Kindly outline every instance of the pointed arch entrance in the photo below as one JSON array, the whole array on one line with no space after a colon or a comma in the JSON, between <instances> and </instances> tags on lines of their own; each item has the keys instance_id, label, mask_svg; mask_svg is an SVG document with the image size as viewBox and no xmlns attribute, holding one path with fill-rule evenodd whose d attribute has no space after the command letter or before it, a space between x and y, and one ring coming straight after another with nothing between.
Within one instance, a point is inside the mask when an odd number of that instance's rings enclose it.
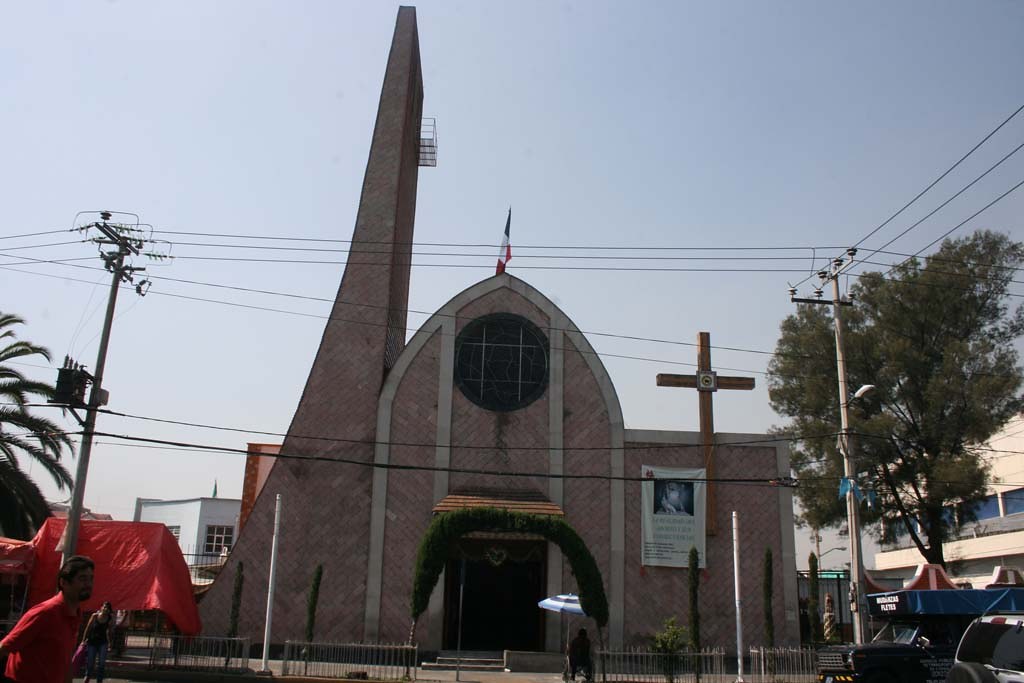
<instances>
[{"instance_id":1,"label":"pointed arch entrance","mask_svg":"<svg viewBox=\"0 0 1024 683\"><path fill-rule=\"evenodd\" d=\"M602 631L608 621L609 611L601 574L593 557L583 540L565 520L555 516L529 514L491 507L475 507L438 514L427 529L420 544L414 571L411 607L412 626L410 632L410 641L414 641L417 621L427 608L432 593L442 572L447 566L459 540L474 533L500 533L539 536L557 545L569 563L578 585L581 605Z\"/></svg>"}]
</instances>

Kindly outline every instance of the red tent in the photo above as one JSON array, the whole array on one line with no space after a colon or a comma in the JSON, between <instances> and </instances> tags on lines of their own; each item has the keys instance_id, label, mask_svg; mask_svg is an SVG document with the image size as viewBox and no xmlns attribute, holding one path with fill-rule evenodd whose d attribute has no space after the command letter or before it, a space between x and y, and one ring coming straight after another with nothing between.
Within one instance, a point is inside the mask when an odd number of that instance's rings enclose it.
<instances>
[{"instance_id":1,"label":"red tent","mask_svg":"<svg viewBox=\"0 0 1024 683\"><path fill-rule=\"evenodd\" d=\"M91 597L82 607L86 610L96 609L105 601L110 601L115 610L161 610L182 634L193 635L200 633L201 624L193 595L190 573L177 542L164 525L158 523L82 520L76 553L88 556L96 563L94 589ZM61 556L57 548L67 520L50 517L31 542L35 549L35 563L30 577L29 606L34 605L52 596L56 589Z\"/></svg>"},{"instance_id":2,"label":"red tent","mask_svg":"<svg viewBox=\"0 0 1024 683\"><path fill-rule=\"evenodd\" d=\"M925 564L918 565L916 572L913 578L904 586L904 590L918 590L957 589L957 586L949 578L942 566L937 564Z\"/></svg>"},{"instance_id":3,"label":"red tent","mask_svg":"<svg viewBox=\"0 0 1024 683\"><path fill-rule=\"evenodd\" d=\"M34 562L34 550L31 542L0 537L0 574L26 575L30 573Z\"/></svg>"}]
</instances>

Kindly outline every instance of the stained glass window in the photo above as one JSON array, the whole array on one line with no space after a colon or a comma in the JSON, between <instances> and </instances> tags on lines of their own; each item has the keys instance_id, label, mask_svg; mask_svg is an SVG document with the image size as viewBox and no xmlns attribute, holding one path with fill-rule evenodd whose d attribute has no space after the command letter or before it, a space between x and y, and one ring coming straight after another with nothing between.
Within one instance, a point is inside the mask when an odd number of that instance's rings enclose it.
<instances>
[{"instance_id":1,"label":"stained glass window","mask_svg":"<svg viewBox=\"0 0 1024 683\"><path fill-rule=\"evenodd\" d=\"M455 349L455 381L464 395L475 404L492 411L512 411L530 404L544 393L548 377L548 341L539 328L524 318L510 314L492 314L474 320L467 325L457 337Z\"/></svg>"}]
</instances>

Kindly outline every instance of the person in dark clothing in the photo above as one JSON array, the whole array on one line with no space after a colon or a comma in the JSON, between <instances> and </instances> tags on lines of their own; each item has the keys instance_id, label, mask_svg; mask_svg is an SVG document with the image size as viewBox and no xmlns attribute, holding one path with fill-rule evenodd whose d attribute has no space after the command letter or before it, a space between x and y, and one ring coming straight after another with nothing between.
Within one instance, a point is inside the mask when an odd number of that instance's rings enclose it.
<instances>
[{"instance_id":1,"label":"person in dark clothing","mask_svg":"<svg viewBox=\"0 0 1024 683\"><path fill-rule=\"evenodd\" d=\"M105 665L108 649L111 642L114 624L111 602L104 602L100 609L91 615L85 629L83 642L87 645L87 663L85 683L88 683L95 676L97 683L103 683L105 671Z\"/></svg>"},{"instance_id":2,"label":"person in dark clothing","mask_svg":"<svg viewBox=\"0 0 1024 683\"><path fill-rule=\"evenodd\" d=\"M586 629L581 628L575 638L569 643L568 652L571 679L575 680L576 672L580 671L588 681L592 678L590 642L588 638Z\"/></svg>"}]
</instances>

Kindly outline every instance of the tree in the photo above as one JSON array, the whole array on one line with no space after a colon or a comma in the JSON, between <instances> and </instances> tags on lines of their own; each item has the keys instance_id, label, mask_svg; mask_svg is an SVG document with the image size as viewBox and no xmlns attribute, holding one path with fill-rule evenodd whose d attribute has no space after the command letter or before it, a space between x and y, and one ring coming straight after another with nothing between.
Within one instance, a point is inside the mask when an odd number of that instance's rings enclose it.
<instances>
[{"instance_id":1,"label":"tree","mask_svg":"<svg viewBox=\"0 0 1024 683\"><path fill-rule=\"evenodd\" d=\"M238 636L238 627L240 612L240 608L244 584L244 563L240 561L236 564L232 591L229 615L229 624L227 636L230 638L234 638Z\"/></svg>"},{"instance_id":2,"label":"tree","mask_svg":"<svg viewBox=\"0 0 1024 683\"><path fill-rule=\"evenodd\" d=\"M876 509L863 511L866 524L881 519L888 534L902 526L926 561L945 565L943 547L957 523L973 520L973 507L986 496L987 471L982 444L1024 405L1019 394L1023 376L1013 344L1024 332L1024 307L1009 308L1009 286L1024 257L1024 246L1000 234L982 231L962 239L945 241L937 252L921 261L913 257L887 273L863 273L849 294L857 305L843 308L844 336L849 387L873 384L876 390L850 404L850 426L857 471L867 473L858 480L859 490L876 493ZM837 495L844 468L836 437L840 430L832 307L804 305L783 321L775 356L769 365L768 384L772 409L791 420L782 431L794 436L793 467L801 483L797 493L803 511L801 521L815 527L836 527L846 520L845 502Z\"/></svg>"},{"instance_id":3,"label":"tree","mask_svg":"<svg viewBox=\"0 0 1024 683\"><path fill-rule=\"evenodd\" d=\"M31 413L28 406L31 396L45 399L53 396L54 387L49 384L28 379L11 364L37 355L50 361L50 354L46 349L26 341L18 341L13 328L25 322L14 314L0 314L0 363L0 532L9 537L29 540L50 513L45 497L23 468L25 458L40 465L53 479L60 490L71 489L72 477L61 462L64 449L72 449L70 439L56 423Z\"/></svg>"},{"instance_id":4,"label":"tree","mask_svg":"<svg viewBox=\"0 0 1024 683\"><path fill-rule=\"evenodd\" d=\"M312 580L307 600L307 616L304 634L307 643L311 643L314 639L316 614L319 596L319 591L323 573L323 564L318 564L315 570Z\"/></svg>"},{"instance_id":5,"label":"tree","mask_svg":"<svg viewBox=\"0 0 1024 683\"><path fill-rule=\"evenodd\" d=\"M819 607L819 588L818 565L818 558L816 554L812 552L808 558L808 597L807 606L808 612L809 642L814 643L821 642L822 636L820 616L818 611Z\"/></svg>"},{"instance_id":6,"label":"tree","mask_svg":"<svg viewBox=\"0 0 1024 683\"><path fill-rule=\"evenodd\" d=\"M678 676L683 673L683 663L681 654L689 639L685 628L676 624L675 617L668 617L663 624L663 630L654 634L652 641L651 650L659 655L657 661L660 669L665 678L667 683L673 683Z\"/></svg>"},{"instance_id":7,"label":"tree","mask_svg":"<svg viewBox=\"0 0 1024 683\"><path fill-rule=\"evenodd\" d=\"M699 553L696 547L691 546L688 557L688 579L690 647L694 652L699 652L701 646L699 599L699 578L700 574L699 563Z\"/></svg>"},{"instance_id":8,"label":"tree","mask_svg":"<svg viewBox=\"0 0 1024 683\"><path fill-rule=\"evenodd\" d=\"M773 570L773 555L770 547L766 547L764 558L763 581L764 620L765 634L765 642L767 647L771 648L775 646L773 605L774 593Z\"/></svg>"},{"instance_id":9,"label":"tree","mask_svg":"<svg viewBox=\"0 0 1024 683\"><path fill-rule=\"evenodd\" d=\"M701 646L699 599L699 582L700 578L699 559L699 552L695 546L691 546L688 557L688 584L689 606L689 646L692 653L692 661L695 680L699 683L701 676L700 656Z\"/></svg>"}]
</instances>

